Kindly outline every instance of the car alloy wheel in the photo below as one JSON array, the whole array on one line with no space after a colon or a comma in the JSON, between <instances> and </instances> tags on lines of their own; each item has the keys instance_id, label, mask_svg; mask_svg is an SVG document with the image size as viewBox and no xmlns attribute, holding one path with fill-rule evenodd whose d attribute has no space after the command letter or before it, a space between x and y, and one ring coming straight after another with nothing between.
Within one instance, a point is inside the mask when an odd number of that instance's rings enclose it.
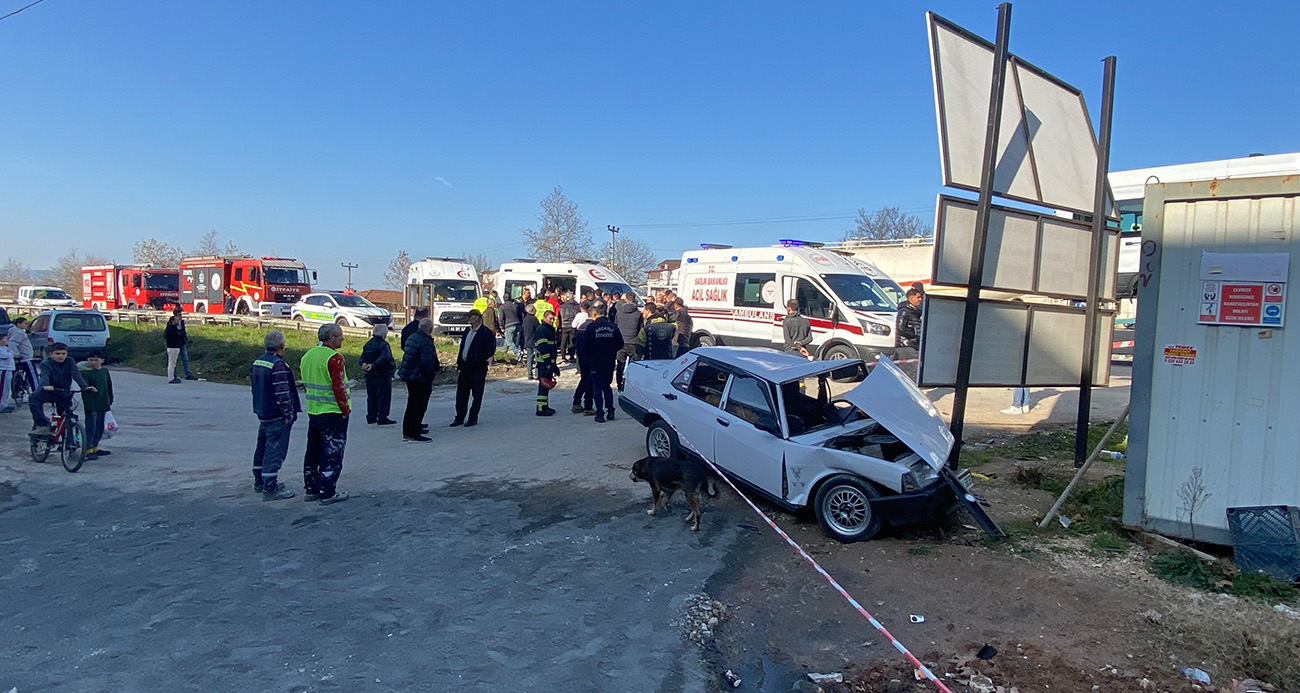
<instances>
[{"instance_id":1,"label":"car alloy wheel","mask_svg":"<svg viewBox=\"0 0 1300 693\"><path fill-rule=\"evenodd\" d=\"M814 503L815 515L828 536L844 542L862 541L871 538L880 530L882 520L870 504L879 494L871 484L859 478L847 475L840 475L830 479L818 490Z\"/></svg>"},{"instance_id":2,"label":"car alloy wheel","mask_svg":"<svg viewBox=\"0 0 1300 693\"><path fill-rule=\"evenodd\" d=\"M672 459L677 457L680 449L676 434L666 422L660 420L651 424L647 431L646 446L647 455Z\"/></svg>"}]
</instances>

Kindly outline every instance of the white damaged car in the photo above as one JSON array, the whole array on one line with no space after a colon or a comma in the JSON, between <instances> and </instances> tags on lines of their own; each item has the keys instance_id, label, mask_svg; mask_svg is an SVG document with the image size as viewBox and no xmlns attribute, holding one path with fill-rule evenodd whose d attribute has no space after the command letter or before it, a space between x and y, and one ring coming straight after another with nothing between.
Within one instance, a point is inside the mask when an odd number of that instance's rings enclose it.
<instances>
[{"instance_id":1,"label":"white damaged car","mask_svg":"<svg viewBox=\"0 0 1300 693\"><path fill-rule=\"evenodd\" d=\"M851 390L832 396L840 381L861 376L867 366L860 360L815 361L762 348L703 347L672 360L630 362L627 366L625 391L619 395L620 408L648 427L646 445L648 455L674 457L689 454L712 461L730 477L790 511L811 508L827 535L844 542L870 539L885 523L900 525L924 521L946 514L959 503L952 486L940 475L955 441L934 406L894 363L883 357L865 378Z\"/></svg>"}]
</instances>

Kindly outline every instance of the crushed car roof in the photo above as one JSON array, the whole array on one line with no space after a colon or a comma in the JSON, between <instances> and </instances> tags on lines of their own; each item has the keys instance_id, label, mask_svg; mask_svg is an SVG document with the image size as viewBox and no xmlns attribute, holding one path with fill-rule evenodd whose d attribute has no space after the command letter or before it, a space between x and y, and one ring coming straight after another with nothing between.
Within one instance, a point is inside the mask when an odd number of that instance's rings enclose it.
<instances>
[{"instance_id":1,"label":"crushed car roof","mask_svg":"<svg viewBox=\"0 0 1300 693\"><path fill-rule=\"evenodd\" d=\"M848 359L832 361L811 361L802 356L780 352L768 348L748 347L699 347L689 353L728 365L768 379L774 382L786 382L862 363L861 359Z\"/></svg>"}]
</instances>

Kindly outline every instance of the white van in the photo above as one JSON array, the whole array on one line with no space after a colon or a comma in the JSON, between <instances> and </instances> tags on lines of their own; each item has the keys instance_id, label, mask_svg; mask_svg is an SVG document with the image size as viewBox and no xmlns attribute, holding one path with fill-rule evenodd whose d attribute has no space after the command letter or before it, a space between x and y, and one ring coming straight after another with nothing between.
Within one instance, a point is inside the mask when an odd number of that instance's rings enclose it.
<instances>
[{"instance_id":1,"label":"white van","mask_svg":"<svg viewBox=\"0 0 1300 693\"><path fill-rule=\"evenodd\" d=\"M18 305L48 307L78 307L79 303L61 288L52 286L20 286L17 293L17 301Z\"/></svg>"},{"instance_id":2,"label":"white van","mask_svg":"<svg viewBox=\"0 0 1300 693\"><path fill-rule=\"evenodd\" d=\"M593 260L575 260L569 263L538 262L534 260L518 258L511 262L502 264L497 274L497 289L502 300L509 298L519 298L525 288L530 289L534 298L541 298L545 289L552 288L570 291L577 297L585 290L623 294L634 292L633 288L616 273Z\"/></svg>"},{"instance_id":3,"label":"white van","mask_svg":"<svg viewBox=\"0 0 1300 693\"><path fill-rule=\"evenodd\" d=\"M430 307L434 326L434 333L440 335L459 334L467 330L469 313L482 291L476 269L462 258L429 258L414 263L409 267L405 298L409 319L416 307Z\"/></svg>"},{"instance_id":4,"label":"white van","mask_svg":"<svg viewBox=\"0 0 1300 693\"><path fill-rule=\"evenodd\" d=\"M784 239L778 246L747 248L711 245L683 254L678 292L693 319L694 343L700 346L726 345L783 348L784 338L782 323L787 299L798 299L801 313L811 322L814 349L809 350L819 359L861 358L874 363L877 354L895 355L894 328L898 302L893 298L902 288L872 266L873 275L865 271L863 260L821 248L821 244Z\"/></svg>"}]
</instances>

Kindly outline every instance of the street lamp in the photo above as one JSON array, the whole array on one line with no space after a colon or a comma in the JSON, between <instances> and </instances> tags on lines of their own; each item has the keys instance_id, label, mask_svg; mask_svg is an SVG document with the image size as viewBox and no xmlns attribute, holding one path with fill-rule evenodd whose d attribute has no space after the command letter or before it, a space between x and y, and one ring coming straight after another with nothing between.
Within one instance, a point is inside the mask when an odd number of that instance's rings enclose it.
<instances>
[{"instance_id":1,"label":"street lamp","mask_svg":"<svg viewBox=\"0 0 1300 693\"><path fill-rule=\"evenodd\" d=\"M614 270L615 256L616 234L620 231L619 227L611 225L607 225L607 229L610 231L611 235L610 262L610 268Z\"/></svg>"}]
</instances>

